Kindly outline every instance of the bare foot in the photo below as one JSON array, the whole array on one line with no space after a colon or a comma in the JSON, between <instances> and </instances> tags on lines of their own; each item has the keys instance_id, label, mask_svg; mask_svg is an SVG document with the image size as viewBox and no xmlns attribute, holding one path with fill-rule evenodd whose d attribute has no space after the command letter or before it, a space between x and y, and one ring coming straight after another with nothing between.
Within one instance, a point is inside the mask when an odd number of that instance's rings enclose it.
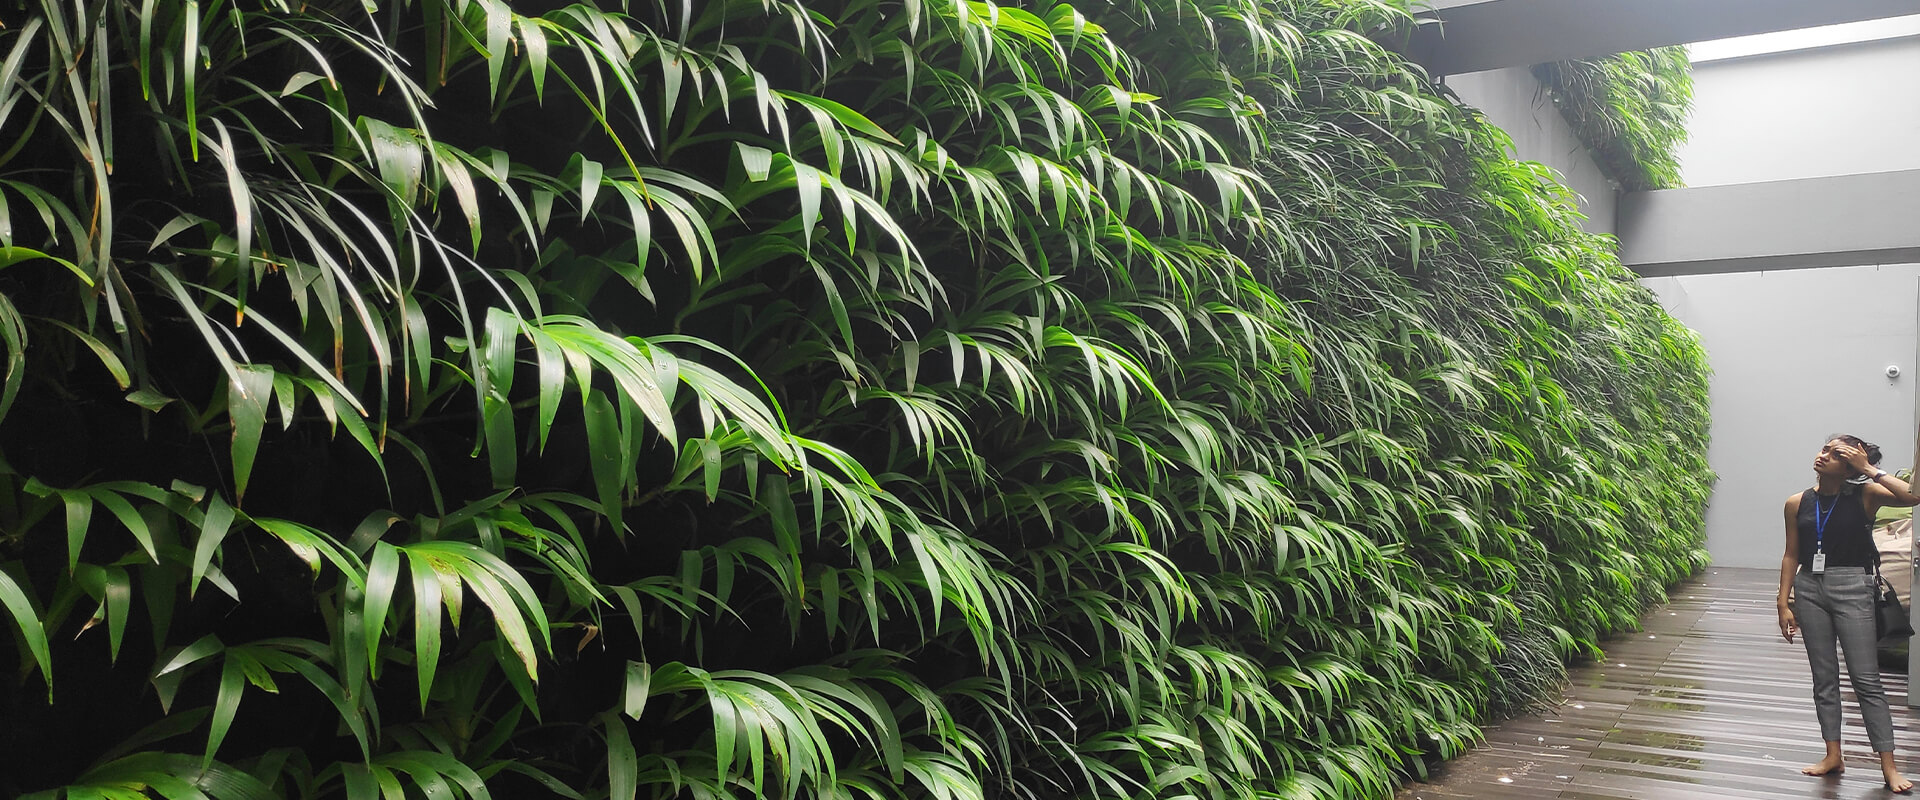
<instances>
[{"instance_id":1,"label":"bare foot","mask_svg":"<svg viewBox=\"0 0 1920 800\"><path fill-rule=\"evenodd\" d=\"M1836 775L1845 771L1844 763L1839 755L1830 755L1816 763L1802 768L1801 772L1806 775L1817 776L1832 774Z\"/></svg>"},{"instance_id":2,"label":"bare foot","mask_svg":"<svg viewBox=\"0 0 1920 800\"><path fill-rule=\"evenodd\" d=\"M1897 793L1905 793L1911 790L1914 785L1911 781L1903 777L1897 769L1889 766L1883 768L1883 776L1888 789Z\"/></svg>"}]
</instances>

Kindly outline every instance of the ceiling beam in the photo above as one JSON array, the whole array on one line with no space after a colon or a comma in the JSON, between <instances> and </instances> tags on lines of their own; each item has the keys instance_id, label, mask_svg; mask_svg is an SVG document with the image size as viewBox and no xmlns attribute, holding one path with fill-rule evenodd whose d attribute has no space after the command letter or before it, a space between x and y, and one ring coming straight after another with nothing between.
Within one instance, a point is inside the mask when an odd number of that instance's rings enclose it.
<instances>
[{"instance_id":1,"label":"ceiling beam","mask_svg":"<svg viewBox=\"0 0 1920 800\"><path fill-rule=\"evenodd\" d=\"M1616 212L1622 262L1643 277L1907 263L1920 263L1920 169L1632 193L1622 195Z\"/></svg>"}]
</instances>

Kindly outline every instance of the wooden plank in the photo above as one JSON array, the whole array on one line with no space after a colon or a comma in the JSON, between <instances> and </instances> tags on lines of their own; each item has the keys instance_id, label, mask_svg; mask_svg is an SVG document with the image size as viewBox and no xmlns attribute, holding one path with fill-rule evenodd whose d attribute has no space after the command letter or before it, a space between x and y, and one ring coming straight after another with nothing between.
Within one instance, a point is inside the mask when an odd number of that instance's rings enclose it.
<instances>
[{"instance_id":1,"label":"wooden plank","mask_svg":"<svg viewBox=\"0 0 1920 800\"><path fill-rule=\"evenodd\" d=\"M1846 724L1843 748L1849 771L1841 776L1819 779L1800 775L1797 769L1822 757L1822 744L1812 705L1810 675L1802 646L1783 642L1775 631L1773 596L1778 576L1774 570L1716 569L1675 589L1670 604L1649 611L1642 631L1606 642L1606 659L1572 669L1561 701L1545 711L1487 726L1484 745L1439 768L1429 780L1402 787L1399 800L1453 800L1457 798L1564 798L1570 800L1785 800L1789 798L1885 798L1876 758L1869 748L1852 691L1843 679ZM1907 707L1908 683L1904 670L1887 669L1881 672L1893 710L1897 749L1906 754L1920 749L1920 712ZM1903 770L1920 771L1920 765L1902 757Z\"/></svg>"}]
</instances>

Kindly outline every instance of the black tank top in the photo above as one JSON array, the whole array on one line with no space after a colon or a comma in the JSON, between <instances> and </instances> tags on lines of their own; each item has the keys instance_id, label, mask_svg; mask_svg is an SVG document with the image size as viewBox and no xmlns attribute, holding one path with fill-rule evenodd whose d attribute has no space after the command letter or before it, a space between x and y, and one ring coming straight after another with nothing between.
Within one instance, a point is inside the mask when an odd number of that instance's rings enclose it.
<instances>
[{"instance_id":1,"label":"black tank top","mask_svg":"<svg viewBox=\"0 0 1920 800\"><path fill-rule=\"evenodd\" d=\"M1863 493L1856 487L1849 487L1836 497L1822 497L1813 489L1806 490L1801 497L1797 519L1799 559L1803 571L1810 569L1818 539L1820 547L1826 554L1826 564L1830 567L1838 566L1872 568L1876 565L1878 552L1871 535L1871 521L1865 510ZM1816 514L1827 516L1823 536L1818 533Z\"/></svg>"}]
</instances>

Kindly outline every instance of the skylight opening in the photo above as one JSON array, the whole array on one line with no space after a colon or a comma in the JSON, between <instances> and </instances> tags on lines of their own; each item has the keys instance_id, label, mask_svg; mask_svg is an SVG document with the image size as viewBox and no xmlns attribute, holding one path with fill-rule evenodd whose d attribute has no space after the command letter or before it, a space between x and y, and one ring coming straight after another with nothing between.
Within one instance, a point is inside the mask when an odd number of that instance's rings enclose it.
<instances>
[{"instance_id":1,"label":"skylight opening","mask_svg":"<svg viewBox=\"0 0 1920 800\"><path fill-rule=\"evenodd\" d=\"M1706 62L1900 38L1920 35L1920 15L1910 15L1706 41L1688 45L1690 60L1697 64Z\"/></svg>"}]
</instances>

